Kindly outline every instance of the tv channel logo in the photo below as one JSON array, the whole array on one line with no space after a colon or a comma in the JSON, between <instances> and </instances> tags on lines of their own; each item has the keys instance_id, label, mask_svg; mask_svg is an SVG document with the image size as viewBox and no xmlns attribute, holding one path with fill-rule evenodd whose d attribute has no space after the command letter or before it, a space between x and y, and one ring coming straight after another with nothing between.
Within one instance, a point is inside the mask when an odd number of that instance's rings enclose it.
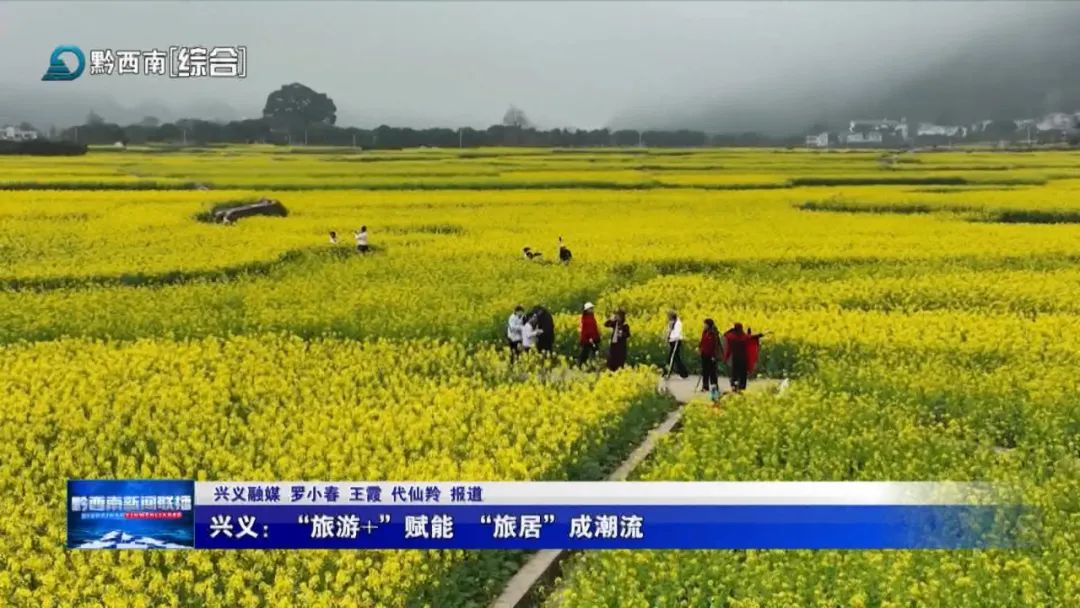
<instances>
[{"instance_id":1,"label":"tv channel logo","mask_svg":"<svg viewBox=\"0 0 1080 608\"><path fill-rule=\"evenodd\" d=\"M68 480L67 549L184 549L194 547L194 481L190 480Z\"/></svg>"},{"instance_id":2,"label":"tv channel logo","mask_svg":"<svg viewBox=\"0 0 1080 608\"><path fill-rule=\"evenodd\" d=\"M76 79L83 73L86 61L85 56L82 51L78 46L70 45L60 45L55 48L50 57L50 63L45 73L40 80L45 81L71 81ZM66 54L74 55L75 61L75 69L71 70L62 58Z\"/></svg>"}]
</instances>

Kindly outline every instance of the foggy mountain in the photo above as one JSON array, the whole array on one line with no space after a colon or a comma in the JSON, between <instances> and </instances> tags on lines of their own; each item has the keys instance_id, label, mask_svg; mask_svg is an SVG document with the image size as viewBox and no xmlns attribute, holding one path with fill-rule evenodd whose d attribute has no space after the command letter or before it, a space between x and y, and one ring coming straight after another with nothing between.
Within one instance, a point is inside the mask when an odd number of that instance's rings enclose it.
<instances>
[{"instance_id":1,"label":"foggy mountain","mask_svg":"<svg viewBox=\"0 0 1080 608\"><path fill-rule=\"evenodd\" d=\"M251 28L250 3L214 2L212 20L185 3L101 3L92 10L77 2L82 17L59 26L53 18L57 8L46 3L0 3L0 124L27 121L43 129L81 124L91 109L108 121L129 125L151 115L165 122L185 118L224 121L259 116L268 93L286 83L298 81L328 94L338 105L338 126L485 127L498 121L510 102L521 107L541 127L685 128L726 133L754 131L776 135L804 134L816 122L840 128L851 118L888 117L951 123L983 119L1033 117L1048 111L1080 111L1080 37L1072 32L1080 21L1080 2L817 2L775 3L707 2L545 3L326 3L270 3L260 12L260 28ZM149 48L196 30L209 40L243 42L252 49L250 77L242 80L199 81L83 78L75 83L43 83L39 80L55 40L75 41L86 46ZM345 78L336 60L356 56ZM551 44L552 32L558 32L559 44Z\"/></svg>"},{"instance_id":2,"label":"foggy mountain","mask_svg":"<svg viewBox=\"0 0 1080 608\"><path fill-rule=\"evenodd\" d=\"M203 99L170 104L155 99L122 103L109 94L69 90L63 87L51 87L47 89L11 88L0 89L0 125L26 121L46 133L51 125L61 129L83 123L91 110L109 122L124 125L136 123L149 116L154 117L163 122L173 122L187 117L218 122L260 117L267 92L253 97L251 102L238 107L219 100ZM398 108L373 108L369 107L341 109L339 97L338 125L374 128L381 124L408 126L416 128L455 127L468 123L466 119L449 114L432 113L430 117L417 120L417 113L407 113ZM499 120L498 112L493 112L491 122Z\"/></svg>"},{"instance_id":3,"label":"foggy mountain","mask_svg":"<svg viewBox=\"0 0 1080 608\"><path fill-rule=\"evenodd\" d=\"M841 128L852 118L906 117L911 122L925 121L943 124L967 124L982 119L1013 119L1036 116L1055 111L1080 111L1080 37L1074 34L1080 24L1080 4L1062 2L1045 15L1025 22L998 23L963 40L950 52L939 55L919 49L895 52L899 57L889 64L858 68L857 59L837 58L836 65L820 65L818 73L766 79L768 86L740 91L725 91L681 101L639 106L620 113L610 124L615 127L705 130L709 132L760 132L778 136L806 132L815 124Z\"/></svg>"},{"instance_id":4,"label":"foggy mountain","mask_svg":"<svg viewBox=\"0 0 1080 608\"><path fill-rule=\"evenodd\" d=\"M201 99L173 105L154 99L128 104L121 103L110 95L76 90L63 87L51 87L45 91L5 87L0 92L0 124L26 121L46 132L50 126L62 128L83 123L91 110L110 122L124 125L138 122L149 115L166 123L183 118L199 118L207 120L224 121L245 118L244 114L226 103L210 99Z\"/></svg>"},{"instance_id":5,"label":"foggy mountain","mask_svg":"<svg viewBox=\"0 0 1080 608\"><path fill-rule=\"evenodd\" d=\"M1065 4L1071 11L1067 19L1047 24L1045 30L1033 32L1022 29L1012 29L997 37L991 36L974 42L972 46L930 69L878 96L870 96L847 105L850 112L863 107L872 115L899 115L905 113L910 117L947 124L978 119L1012 119L1035 116L1055 111L1080 111L1080 38L1074 34L1080 23L1080 6Z\"/></svg>"}]
</instances>

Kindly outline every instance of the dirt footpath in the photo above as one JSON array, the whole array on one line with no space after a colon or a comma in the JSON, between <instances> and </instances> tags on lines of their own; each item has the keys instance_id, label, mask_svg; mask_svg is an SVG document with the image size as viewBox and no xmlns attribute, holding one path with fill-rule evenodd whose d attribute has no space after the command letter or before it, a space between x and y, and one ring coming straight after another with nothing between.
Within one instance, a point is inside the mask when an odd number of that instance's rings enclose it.
<instances>
[{"instance_id":1,"label":"dirt footpath","mask_svg":"<svg viewBox=\"0 0 1080 608\"><path fill-rule=\"evenodd\" d=\"M679 403L687 403L694 400L708 400L708 393L701 390L700 375L690 375L685 379L673 375L666 379L662 377L658 380L657 391L670 393ZM780 390L786 387L785 381L769 378L751 379L748 383L746 392L762 392L772 390ZM730 391L730 384L728 380L720 377L721 396L727 395Z\"/></svg>"}]
</instances>

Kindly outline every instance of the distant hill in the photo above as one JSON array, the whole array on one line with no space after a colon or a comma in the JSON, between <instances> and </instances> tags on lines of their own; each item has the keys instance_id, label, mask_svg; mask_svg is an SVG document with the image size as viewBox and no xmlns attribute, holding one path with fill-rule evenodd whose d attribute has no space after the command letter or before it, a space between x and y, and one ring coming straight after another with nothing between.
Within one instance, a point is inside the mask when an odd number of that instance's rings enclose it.
<instances>
[{"instance_id":1,"label":"distant hill","mask_svg":"<svg viewBox=\"0 0 1080 608\"><path fill-rule=\"evenodd\" d=\"M901 77L865 70L837 80L835 65L821 67L833 77L799 83L783 82L785 75L776 75L776 85L733 96L696 101L661 109L630 109L611 123L617 127L687 128L718 132L756 131L776 135L805 132L811 125L825 123L835 128L846 124L849 119L860 117L889 117L945 123L968 123L981 119L1032 117L1054 111L1080 111L1080 37L1075 34L1080 24L1080 3L1063 3L1039 22L1006 23L971 39L949 55L920 57L917 49L903 49L926 67L905 65Z\"/></svg>"},{"instance_id":2,"label":"distant hill","mask_svg":"<svg viewBox=\"0 0 1080 608\"><path fill-rule=\"evenodd\" d=\"M109 122L124 124L136 123L146 116L153 116L165 122L175 121L181 118L199 118L207 120L224 121L241 119L248 116L228 104L213 100L199 100L174 106L155 100L143 101L129 105L121 103L111 96L53 87L48 92L5 87L0 90L0 123L9 122L16 123L26 121L46 132L52 124L60 128L83 123L89 111L93 111Z\"/></svg>"},{"instance_id":3,"label":"distant hill","mask_svg":"<svg viewBox=\"0 0 1080 608\"><path fill-rule=\"evenodd\" d=\"M974 41L971 46L912 78L876 95L869 95L846 106L847 111L864 110L862 114L900 116L949 124L987 118L1009 119L1041 115L1049 112L1080 110L1080 37L1075 33L1080 25L1080 11L1072 10L1070 18L1044 25L1045 29L1034 31L1018 28L1003 31L1000 36Z\"/></svg>"}]
</instances>

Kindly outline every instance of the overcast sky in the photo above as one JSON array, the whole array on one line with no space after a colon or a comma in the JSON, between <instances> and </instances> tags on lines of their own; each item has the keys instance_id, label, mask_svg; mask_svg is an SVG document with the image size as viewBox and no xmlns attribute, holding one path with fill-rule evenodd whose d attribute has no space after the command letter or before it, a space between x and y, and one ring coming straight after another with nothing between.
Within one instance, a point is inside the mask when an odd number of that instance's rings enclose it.
<instances>
[{"instance_id":1,"label":"overcast sky","mask_svg":"<svg viewBox=\"0 0 1080 608\"><path fill-rule=\"evenodd\" d=\"M48 94L59 89L109 95L128 106L151 100L173 105L203 100L222 100L248 116L258 116L269 90L297 80L331 96L339 109L339 124L369 127L384 123L414 126L484 126L498 121L508 104L518 104L540 126L603 127L618 115L650 107L662 112L689 101L720 104L764 89L797 91L799 81L849 78L853 74L896 69L902 57L928 62L1000 23L1030 19L1049 9L1033 3L849 2L748 3L732 2L436 2L27 2L0 2L0 87ZM83 76L75 82L40 82L52 49L59 44L76 44L88 53L91 48L164 49L171 45L247 45L249 55L248 76L244 81L212 80L193 81L143 76Z\"/></svg>"}]
</instances>

